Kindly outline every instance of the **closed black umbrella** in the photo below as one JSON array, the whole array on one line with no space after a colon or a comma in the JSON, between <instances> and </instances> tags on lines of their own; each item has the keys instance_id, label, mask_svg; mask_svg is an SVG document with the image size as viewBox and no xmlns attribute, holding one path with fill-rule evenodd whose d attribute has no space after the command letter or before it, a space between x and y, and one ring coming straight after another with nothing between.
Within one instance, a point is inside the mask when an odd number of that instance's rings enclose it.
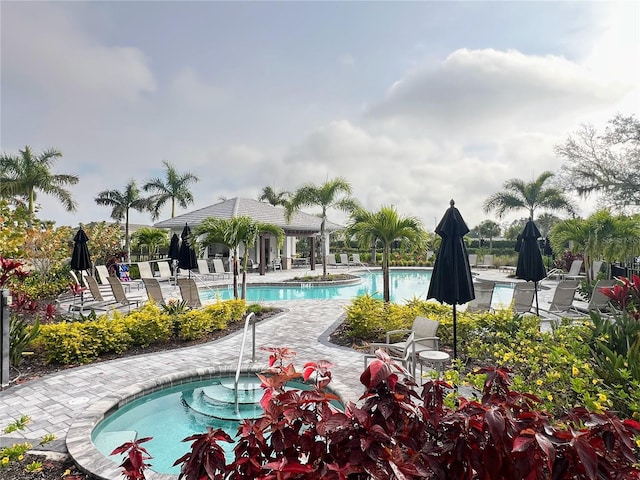
<instances>
[{"instance_id":1,"label":"closed black umbrella","mask_svg":"<svg viewBox=\"0 0 640 480\"><path fill-rule=\"evenodd\" d=\"M197 260L195 251L190 244L189 237L191 234L191 228L186 223L181 235L182 242L180 248L178 260L178 265L180 269L189 270L189 277L190 275L190 270L197 268Z\"/></svg>"},{"instance_id":2,"label":"closed black umbrella","mask_svg":"<svg viewBox=\"0 0 640 480\"><path fill-rule=\"evenodd\" d=\"M168 254L170 260L171 266L171 270L174 275L176 275L177 266L176 265L178 261L180 252L180 240L177 234L175 232L171 239Z\"/></svg>"},{"instance_id":3,"label":"closed black umbrella","mask_svg":"<svg viewBox=\"0 0 640 480\"><path fill-rule=\"evenodd\" d=\"M177 260L179 259L180 249L180 240L177 234L175 233L174 233L171 239L168 253L168 257L172 260Z\"/></svg>"},{"instance_id":4,"label":"closed black umbrella","mask_svg":"<svg viewBox=\"0 0 640 480\"><path fill-rule=\"evenodd\" d=\"M464 304L475 298L472 275L465 244L463 238L469 230L458 209L454 206L455 202L451 199L450 207L445 213L441 221L434 231L443 238L436 258L428 291L427 298L434 298L439 301L453 306L453 356L457 359L457 328L456 305Z\"/></svg>"},{"instance_id":5,"label":"closed black umbrella","mask_svg":"<svg viewBox=\"0 0 640 480\"><path fill-rule=\"evenodd\" d=\"M74 247L70 265L73 270L81 271L84 270L90 270L92 266L90 255L87 244L88 240L89 240L84 230L80 228L74 237Z\"/></svg>"},{"instance_id":6,"label":"closed black umbrella","mask_svg":"<svg viewBox=\"0 0 640 480\"><path fill-rule=\"evenodd\" d=\"M533 281L535 286L536 314L539 314L537 282L547 276L538 242L541 235L535 224L531 218L527 223L521 235L522 241L519 253L516 271L516 277L528 281Z\"/></svg>"}]
</instances>

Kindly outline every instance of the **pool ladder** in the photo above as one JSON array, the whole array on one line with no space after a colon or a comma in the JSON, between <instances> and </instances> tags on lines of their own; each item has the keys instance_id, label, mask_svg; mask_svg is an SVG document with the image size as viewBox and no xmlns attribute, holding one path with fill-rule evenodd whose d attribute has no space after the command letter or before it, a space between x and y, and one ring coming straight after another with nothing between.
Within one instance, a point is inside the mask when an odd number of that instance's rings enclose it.
<instances>
[{"instance_id":1,"label":"pool ladder","mask_svg":"<svg viewBox=\"0 0 640 480\"><path fill-rule=\"evenodd\" d=\"M234 379L234 401L236 414L239 414L239 406L238 391L240 372L242 364L249 324L253 325L252 326L252 362L255 362L256 344L255 338L256 336L256 322L251 320L256 316L252 311L246 316L240 351Z\"/></svg>"}]
</instances>

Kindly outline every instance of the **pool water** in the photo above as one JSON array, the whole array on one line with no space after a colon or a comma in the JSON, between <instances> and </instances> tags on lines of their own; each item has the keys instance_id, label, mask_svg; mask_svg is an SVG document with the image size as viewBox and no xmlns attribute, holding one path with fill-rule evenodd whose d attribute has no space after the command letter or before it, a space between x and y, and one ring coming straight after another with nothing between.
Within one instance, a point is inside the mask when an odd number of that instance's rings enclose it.
<instances>
[{"instance_id":1,"label":"pool water","mask_svg":"<svg viewBox=\"0 0 640 480\"><path fill-rule=\"evenodd\" d=\"M173 466L174 462L190 450L191 442L182 442L183 439L194 434L206 432L206 426L224 429L232 438L236 437L239 421L243 418L258 418L264 412L259 403L263 393L258 377L242 377L239 384L239 414L236 413L233 389L233 377L192 382L172 387L147 395L128 404L116 411L99 424L92 433L92 440L97 449L105 456L118 463L122 460L121 456L109 456L114 449L124 443L139 438L154 437L142 445L153 458L149 462L153 471L160 473L180 474L180 465ZM226 453L228 461L233 460L233 451L234 443L220 442ZM290 388L308 389L310 386L297 382L289 382ZM343 407L336 402L338 408Z\"/></svg>"},{"instance_id":2,"label":"pool water","mask_svg":"<svg viewBox=\"0 0 640 480\"><path fill-rule=\"evenodd\" d=\"M359 284L338 286L247 286L247 301L252 302L294 300L341 299L349 300L366 294L382 299L383 282L382 271L358 273L362 280ZM390 291L391 301L397 303L405 303L415 298L426 300L432 270L390 270ZM513 292L513 286L509 284L498 284L495 289L492 304L494 308L506 307L510 304ZM202 289L199 294L203 300L219 299L228 300L233 298L233 289Z\"/></svg>"}]
</instances>

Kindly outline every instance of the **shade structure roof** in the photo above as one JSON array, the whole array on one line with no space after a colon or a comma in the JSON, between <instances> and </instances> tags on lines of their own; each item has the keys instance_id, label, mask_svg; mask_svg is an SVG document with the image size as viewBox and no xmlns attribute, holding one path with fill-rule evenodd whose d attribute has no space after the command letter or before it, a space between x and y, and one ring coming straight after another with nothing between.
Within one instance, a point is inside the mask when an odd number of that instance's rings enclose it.
<instances>
[{"instance_id":1,"label":"shade structure roof","mask_svg":"<svg viewBox=\"0 0 640 480\"><path fill-rule=\"evenodd\" d=\"M154 227L171 229L175 231L181 231L186 222L192 228L199 225L206 218L210 217L226 219L243 216L247 216L258 222L274 224L282 228L287 235L312 235L320 232L321 218L299 211L293 214L290 222L286 221L284 208L280 206L274 206L268 203L258 201L250 198L236 197L162 221L155 223ZM328 232L344 229L342 225L327 221L324 229Z\"/></svg>"}]
</instances>

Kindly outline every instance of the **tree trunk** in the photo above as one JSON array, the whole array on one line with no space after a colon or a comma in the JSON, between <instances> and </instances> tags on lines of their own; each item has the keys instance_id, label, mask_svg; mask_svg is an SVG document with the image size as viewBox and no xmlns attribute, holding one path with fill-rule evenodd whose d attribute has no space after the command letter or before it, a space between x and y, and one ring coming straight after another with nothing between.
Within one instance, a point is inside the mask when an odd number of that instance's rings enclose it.
<instances>
[{"instance_id":1,"label":"tree trunk","mask_svg":"<svg viewBox=\"0 0 640 480\"><path fill-rule=\"evenodd\" d=\"M383 298L385 303L390 303L390 288L389 267L390 245L385 245L383 251L382 265L383 277Z\"/></svg>"}]
</instances>

